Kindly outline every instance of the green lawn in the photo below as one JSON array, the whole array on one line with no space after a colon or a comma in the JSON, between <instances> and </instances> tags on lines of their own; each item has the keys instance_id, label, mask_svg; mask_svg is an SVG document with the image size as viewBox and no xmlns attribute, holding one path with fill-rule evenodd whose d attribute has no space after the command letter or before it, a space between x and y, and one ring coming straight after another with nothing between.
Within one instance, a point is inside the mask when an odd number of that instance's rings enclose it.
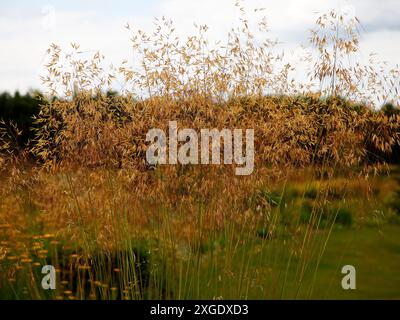
<instances>
[{"instance_id":1,"label":"green lawn","mask_svg":"<svg viewBox=\"0 0 400 320\"><path fill-rule=\"evenodd\" d=\"M348 229L335 230L332 234L328 245L325 254L322 259L315 284L313 298L332 299L400 299L400 226L385 226L380 229L364 227L358 230ZM357 290L342 290L341 285L342 275L340 271L342 266L347 264L352 265L356 268L357 276L356 280L357 286Z\"/></svg>"},{"instance_id":2,"label":"green lawn","mask_svg":"<svg viewBox=\"0 0 400 320\"><path fill-rule=\"evenodd\" d=\"M210 252L205 254L202 259L200 270L196 272L196 265L186 266L182 270L189 270L188 280L183 277L185 283L190 285L189 295L180 298L197 298L208 299L218 297L226 299L330 299L400 299L400 278L398 272L400 268L400 226L388 225L381 228L364 226L360 228L334 228L327 243L325 251L317 268L318 258L326 240L327 230L321 231L306 247L308 253L299 256L291 255L289 245L283 243L282 239L264 241L256 238L253 243L240 248L228 264L225 255L220 255L219 259L215 259ZM341 286L342 277L341 269L345 265L353 265L356 270L356 290L344 290ZM192 276L197 273L198 277Z\"/></svg>"}]
</instances>

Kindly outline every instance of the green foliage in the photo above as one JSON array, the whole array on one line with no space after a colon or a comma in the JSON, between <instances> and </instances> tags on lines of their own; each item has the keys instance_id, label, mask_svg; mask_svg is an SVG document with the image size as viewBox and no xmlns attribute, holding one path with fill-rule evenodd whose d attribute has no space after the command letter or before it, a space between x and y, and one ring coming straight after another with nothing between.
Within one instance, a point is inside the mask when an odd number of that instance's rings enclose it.
<instances>
[{"instance_id":1,"label":"green foliage","mask_svg":"<svg viewBox=\"0 0 400 320\"><path fill-rule=\"evenodd\" d=\"M400 143L397 143L397 144L393 146L392 153L389 155L380 155L384 157L385 157L387 162L392 163L400 163ZM396 117L400 116L400 108L396 107L392 104L388 103L383 106L381 110L382 113L389 117ZM398 130L398 135L400 135L400 130Z\"/></svg>"},{"instance_id":2,"label":"green foliage","mask_svg":"<svg viewBox=\"0 0 400 320\"><path fill-rule=\"evenodd\" d=\"M249 201L250 208L251 207L257 211L267 209L267 210L278 207L279 208L284 203L282 195L277 192L271 191L265 188L257 190L254 193L250 198Z\"/></svg>"},{"instance_id":3,"label":"green foliage","mask_svg":"<svg viewBox=\"0 0 400 320\"><path fill-rule=\"evenodd\" d=\"M313 207L313 203L309 201L304 201L301 206L299 218L299 222L302 224L308 224L311 222L312 218Z\"/></svg>"},{"instance_id":4,"label":"green foliage","mask_svg":"<svg viewBox=\"0 0 400 320\"><path fill-rule=\"evenodd\" d=\"M316 199L318 195L318 189L315 187L311 187L307 189L304 194L304 197L310 199Z\"/></svg>"},{"instance_id":5,"label":"green foliage","mask_svg":"<svg viewBox=\"0 0 400 320\"><path fill-rule=\"evenodd\" d=\"M7 124L13 123L21 134L12 142L21 148L21 149L25 147L29 140L33 138L33 135L31 129L34 125L34 121L33 117L39 114L42 95L37 93L32 94L28 93L24 95L20 95L18 90L13 96L7 93L0 94L0 120L2 119Z\"/></svg>"},{"instance_id":6,"label":"green foliage","mask_svg":"<svg viewBox=\"0 0 400 320\"><path fill-rule=\"evenodd\" d=\"M353 218L352 214L350 210L345 208L339 208L337 211L335 221L335 223L344 226L351 226L353 222Z\"/></svg>"},{"instance_id":7,"label":"green foliage","mask_svg":"<svg viewBox=\"0 0 400 320\"><path fill-rule=\"evenodd\" d=\"M317 228L322 229L328 227L333 223L343 226L351 226L353 223L353 217L352 213L349 209L342 207L338 207L327 206L319 207L314 204L310 201L304 201L301 206L299 218L299 222L302 224L308 224L312 225Z\"/></svg>"},{"instance_id":8,"label":"green foliage","mask_svg":"<svg viewBox=\"0 0 400 320\"><path fill-rule=\"evenodd\" d=\"M390 198L389 202L388 203L389 208L393 210L396 214L400 216L400 190L397 190Z\"/></svg>"}]
</instances>

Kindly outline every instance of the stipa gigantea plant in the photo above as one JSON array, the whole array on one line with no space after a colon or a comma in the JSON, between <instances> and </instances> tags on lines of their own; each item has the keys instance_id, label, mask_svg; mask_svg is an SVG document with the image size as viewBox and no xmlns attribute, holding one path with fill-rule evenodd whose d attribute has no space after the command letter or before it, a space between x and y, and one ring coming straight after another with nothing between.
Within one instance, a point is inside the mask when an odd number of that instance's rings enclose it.
<instances>
[{"instance_id":1,"label":"stipa gigantea plant","mask_svg":"<svg viewBox=\"0 0 400 320\"><path fill-rule=\"evenodd\" d=\"M391 78L397 74L392 69L383 81L377 81L383 71L353 63L359 46L358 19L331 12L320 17L311 33L311 44L318 50L310 78L310 89L316 81L320 87L317 94L305 93L305 99L289 95L306 89L289 78L294 67L284 62L283 56L274 54L277 43L267 37L260 41L252 30L244 8L236 2L240 12L239 25L228 33L226 43L210 44L207 38L208 27L204 25L197 26L197 33L184 41L177 36L173 23L164 17L156 19L154 32L149 34L128 24L126 28L132 33L131 41L136 63L132 66L126 59L119 68L105 68L102 55L94 53L92 59L87 59L88 52L82 52L77 44L72 44L72 53L63 54L57 45L50 46L47 75L42 78L52 94L60 93L66 98L45 103L37 121L40 126L32 152L45 162L77 162L91 167L96 166L118 167L143 165L146 146L143 137L151 127L165 128L164 118L175 119L196 129L213 126L218 128L240 126L257 128L258 161L274 164L306 165L320 162L323 158L335 164L350 166L371 161L368 152L373 152L372 148L389 153L398 140L398 117L388 117L371 111L372 98L364 93L386 90L384 101L396 100L396 83ZM111 96L103 93L115 78L121 81L125 96ZM266 35L269 28L263 16L258 23L259 32ZM266 93L279 96L265 97Z\"/></svg>"},{"instance_id":2,"label":"stipa gigantea plant","mask_svg":"<svg viewBox=\"0 0 400 320\"><path fill-rule=\"evenodd\" d=\"M244 126L254 128L257 133L255 141L257 162L278 165L289 165L306 166L310 164L320 164L323 159L339 166L353 166L358 164L382 161L379 157L374 158L375 151L389 154L399 139L398 129L399 125L399 115L387 116L352 104L338 98L324 99L312 97L256 98L231 100L216 111L202 109L214 106L208 104L197 109L187 108L187 103L177 102L168 102L170 108L162 111L155 105L148 105L123 98L118 98L128 116L117 115L110 107L116 101L105 97L96 98L81 95L72 101L58 101L48 106L37 119L41 125L32 152L46 163L78 164L88 167L109 167L118 168L135 166L139 168L145 164L145 154L146 150L145 133L152 128L166 128L165 118L177 119L180 127L190 126L196 130L212 126L219 128Z\"/></svg>"},{"instance_id":3,"label":"stipa gigantea plant","mask_svg":"<svg viewBox=\"0 0 400 320\"><path fill-rule=\"evenodd\" d=\"M26 148L21 145L21 138L23 131L19 128L17 124L12 121L7 121L0 118L0 172L5 172L9 169L15 173L20 171L19 167L24 165L24 164L29 157L29 152L27 152Z\"/></svg>"},{"instance_id":4,"label":"stipa gigantea plant","mask_svg":"<svg viewBox=\"0 0 400 320\"><path fill-rule=\"evenodd\" d=\"M321 93L326 96L341 96L353 101L363 102L372 109L377 104L381 106L388 102L393 102L397 105L399 100L398 81L399 66L389 67L387 62L377 61L376 54L370 53L368 62L364 65L360 61L360 32L362 25L357 17L335 11L331 11L322 15L316 20L315 27L311 30L310 43L316 51L316 57L311 52L305 59L310 63L309 82L317 84Z\"/></svg>"},{"instance_id":5,"label":"stipa gigantea plant","mask_svg":"<svg viewBox=\"0 0 400 320\"><path fill-rule=\"evenodd\" d=\"M352 91L356 89L352 80L352 66L347 63L359 49L359 20L355 17L350 17L332 11L319 17L316 22L316 29L311 30L310 43L317 49L318 55L317 61L313 67L313 73L310 74L310 81L319 80L319 91L326 95L335 96L339 95L348 96Z\"/></svg>"},{"instance_id":6,"label":"stipa gigantea plant","mask_svg":"<svg viewBox=\"0 0 400 320\"><path fill-rule=\"evenodd\" d=\"M317 186L315 194L306 194L313 201L307 220L300 221L297 210L304 200L301 191L290 197L285 181L287 175L278 172L275 183L270 170L244 179L239 179L231 172L193 168L185 172L172 167L150 172L148 180L129 182L132 169L112 170L76 170L53 173L43 171L39 174L41 189L32 190L28 199L41 210L35 221L46 229L41 232L54 231L57 237L71 247L57 253L61 260L59 265L74 273L62 272L61 299L97 299L124 298L134 299L153 298L237 298L298 298L311 296L314 282L318 282L319 265L333 229L338 211L332 211L328 205L332 198L329 190L317 185L329 186L331 182L321 176L317 181L311 175L301 181L306 185L308 179ZM12 222L14 235L7 231L7 263L0 264L5 268L20 266L26 271L30 264L20 265L19 251L13 247L19 234L19 248L28 246L25 232L37 235L37 231L32 231L27 220L22 218L21 209L12 206L16 200L3 192L1 207L7 205L7 214L1 211L4 221ZM58 264L48 247L37 250L46 263ZM138 259L147 254L149 258L141 272L133 268ZM348 200L345 192L340 191L337 197ZM15 278L24 280L22 270ZM40 274L35 283L40 290ZM32 292L32 298L47 298L41 295L37 296ZM142 243L144 252L136 253ZM254 203L246 201L254 194ZM358 211L368 217L366 209ZM38 262L33 254L31 264ZM342 187L343 180L335 182ZM276 183L279 189L270 189ZM365 202L363 193L359 198ZM136 188L139 183L143 190ZM142 272L150 272L147 277Z\"/></svg>"},{"instance_id":7,"label":"stipa gigantea plant","mask_svg":"<svg viewBox=\"0 0 400 320\"><path fill-rule=\"evenodd\" d=\"M0 154L11 156L16 155L22 151L22 147L19 145L18 138L22 135L22 131L18 127L16 124L11 121L6 122L6 121L0 118Z\"/></svg>"}]
</instances>

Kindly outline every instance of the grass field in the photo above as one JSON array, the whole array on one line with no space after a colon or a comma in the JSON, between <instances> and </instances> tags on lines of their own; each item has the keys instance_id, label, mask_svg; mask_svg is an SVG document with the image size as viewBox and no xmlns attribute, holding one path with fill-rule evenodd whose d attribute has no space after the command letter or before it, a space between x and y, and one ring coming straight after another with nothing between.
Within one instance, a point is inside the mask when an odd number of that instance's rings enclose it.
<instances>
[{"instance_id":1,"label":"grass field","mask_svg":"<svg viewBox=\"0 0 400 320\"><path fill-rule=\"evenodd\" d=\"M277 298L276 292L280 292L280 298L285 299L399 299L400 289L400 280L398 276L400 261L400 251L399 226L386 226L382 228L372 227L363 227L358 229L348 228L334 228L324 254L319 263L318 271L314 272L317 261L310 261L300 288L297 283L293 281L298 271L298 259L293 258L288 266L289 255L284 250L280 250L279 254L274 252L277 248L269 248L262 252L263 258L261 264L268 270L265 280L266 286L259 290L249 289L250 294L243 298L258 299L266 299ZM353 265L357 271L357 290L344 290L341 286L342 275L341 268L347 264ZM205 284L200 288L200 292L207 292L219 282L217 277L213 278L206 277L200 281ZM238 285L234 276L230 285L234 287ZM287 286L282 290L285 276L287 276ZM256 252L258 247L263 245L259 243L253 248ZM278 247L281 244L277 242L274 246ZM207 294L202 298L210 298ZM235 298L234 294L227 298ZM266 285L270 280L270 286ZM253 265L249 265L250 270Z\"/></svg>"},{"instance_id":2,"label":"grass field","mask_svg":"<svg viewBox=\"0 0 400 320\"><path fill-rule=\"evenodd\" d=\"M210 187L213 177L201 180L194 169L179 177L171 190L169 170L158 170L149 174L154 180L148 182L149 190L135 191L135 185L124 184L126 177L112 172L68 172L56 176L43 173L35 174L34 183L42 188L30 189L28 179L33 179L29 171L18 179L19 190L7 190L7 180L2 182L1 214L3 223L1 227L2 276L0 298L110 299L114 298L137 299L334 299L399 299L400 285L397 273L400 262L400 227L396 204L398 185L398 170L393 166L391 175L384 174L368 179L354 177L346 180L339 174L329 179L312 179L308 170L285 175L285 180L260 173L254 178L230 180L218 173L221 182ZM49 263L57 266L59 287L53 292L46 292L40 288L41 266ZM345 291L341 287L341 267L352 264L357 270L357 289ZM193 185L201 189L208 185L209 193L187 193ZM230 188L246 190L242 195L233 192L219 193ZM207 203L203 197L213 197Z\"/></svg>"},{"instance_id":3,"label":"grass field","mask_svg":"<svg viewBox=\"0 0 400 320\"><path fill-rule=\"evenodd\" d=\"M386 226L381 228L365 227L358 230L337 230L333 233L325 255L322 259L320 266L319 275L314 288L313 298L362 299L399 299L400 289L400 279L396 270L399 270L400 265L400 255L399 226ZM344 291L340 285L341 278L340 269L343 264L355 265L357 272L357 290Z\"/></svg>"}]
</instances>

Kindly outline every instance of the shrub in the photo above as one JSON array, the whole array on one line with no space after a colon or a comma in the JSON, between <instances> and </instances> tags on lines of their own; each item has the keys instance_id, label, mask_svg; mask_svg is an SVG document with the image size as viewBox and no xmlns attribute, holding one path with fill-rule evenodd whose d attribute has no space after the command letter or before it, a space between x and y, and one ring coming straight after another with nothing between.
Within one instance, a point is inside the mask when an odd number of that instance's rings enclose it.
<instances>
[{"instance_id":1,"label":"shrub","mask_svg":"<svg viewBox=\"0 0 400 320\"><path fill-rule=\"evenodd\" d=\"M318 195L318 189L315 187L311 187L307 189L304 194L305 198L312 199L316 199Z\"/></svg>"},{"instance_id":2,"label":"shrub","mask_svg":"<svg viewBox=\"0 0 400 320\"><path fill-rule=\"evenodd\" d=\"M388 207L393 210L396 214L400 216L400 190L398 190L391 196L389 201L388 202Z\"/></svg>"},{"instance_id":3,"label":"shrub","mask_svg":"<svg viewBox=\"0 0 400 320\"><path fill-rule=\"evenodd\" d=\"M312 218L313 207L313 203L309 201L304 201L301 207L299 219L300 219L300 223L304 224L308 224L311 222Z\"/></svg>"},{"instance_id":4,"label":"shrub","mask_svg":"<svg viewBox=\"0 0 400 320\"><path fill-rule=\"evenodd\" d=\"M350 210L345 208L339 208L336 213L335 223L344 226L351 226L353 222L353 218L352 214Z\"/></svg>"},{"instance_id":5,"label":"shrub","mask_svg":"<svg viewBox=\"0 0 400 320\"><path fill-rule=\"evenodd\" d=\"M13 96L7 93L0 94L0 120L3 120L3 125L10 129L10 123L15 124L16 127L21 133L13 143L21 149L26 148L28 141L34 138L34 136L31 130L34 124L34 117L39 114L42 96L38 93L21 95L18 91Z\"/></svg>"}]
</instances>

